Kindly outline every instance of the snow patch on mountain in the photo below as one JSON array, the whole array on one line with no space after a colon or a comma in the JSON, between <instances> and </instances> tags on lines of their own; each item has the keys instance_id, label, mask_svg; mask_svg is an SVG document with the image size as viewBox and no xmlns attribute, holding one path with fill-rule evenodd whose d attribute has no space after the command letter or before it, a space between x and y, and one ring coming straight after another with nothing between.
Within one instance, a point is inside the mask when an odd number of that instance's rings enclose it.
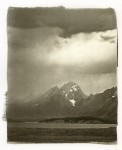
<instances>
[{"instance_id":1,"label":"snow patch on mountain","mask_svg":"<svg viewBox=\"0 0 122 150\"><path fill-rule=\"evenodd\" d=\"M72 86L72 89L75 91L79 90L77 89L77 85L73 85L75 86Z\"/></svg>"},{"instance_id":2,"label":"snow patch on mountain","mask_svg":"<svg viewBox=\"0 0 122 150\"><path fill-rule=\"evenodd\" d=\"M115 95L115 93L112 97L106 100L107 101L111 100L116 97Z\"/></svg>"},{"instance_id":3,"label":"snow patch on mountain","mask_svg":"<svg viewBox=\"0 0 122 150\"><path fill-rule=\"evenodd\" d=\"M65 96L66 98L68 94L65 94Z\"/></svg>"},{"instance_id":4,"label":"snow patch on mountain","mask_svg":"<svg viewBox=\"0 0 122 150\"><path fill-rule=\"evenodd\" d=\"M74 99L70 99L72 100L68 100L71 102L72 106L75 106L76 101Z\"/></svg>"}]
</instances>

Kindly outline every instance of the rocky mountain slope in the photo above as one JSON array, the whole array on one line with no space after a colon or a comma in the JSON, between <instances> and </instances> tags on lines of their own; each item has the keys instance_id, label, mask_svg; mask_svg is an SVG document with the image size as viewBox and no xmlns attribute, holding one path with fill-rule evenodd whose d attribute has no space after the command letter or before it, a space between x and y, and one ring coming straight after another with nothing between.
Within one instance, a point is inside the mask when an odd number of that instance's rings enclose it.
<instances>
[{"instance_id":1,"label":"rocky mountain slope","mask_svg":"<svg viewBox=\"0 0 122 150\"><path fill-rule=\"evenodd\" d=\"M116 123L117 121L117 88L115 87L106 90L102 93L99 93L94 95L92 94L88 96L82 91L79 85L73 82L69 82L65 84L60 88L57 87L59 86L56 86L50 89L41 96L37 97L30 101L23 103L17 101L17 103L12 104L8 107L7 112L7 117L8 119L19 120L25 120L34 121L34 120L38 121L46 119L55 118L76 117L81 117L89 118L89 116L93 118L98 118L106 120L109 122L113 122Z\"/></svg>"}]
</instances>

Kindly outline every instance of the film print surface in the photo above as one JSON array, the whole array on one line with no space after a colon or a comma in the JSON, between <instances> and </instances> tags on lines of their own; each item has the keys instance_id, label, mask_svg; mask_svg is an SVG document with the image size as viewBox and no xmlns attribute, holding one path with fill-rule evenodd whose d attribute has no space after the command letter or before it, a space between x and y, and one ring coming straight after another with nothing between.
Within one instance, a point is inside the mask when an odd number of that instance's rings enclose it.
<instances>
[{"instance_id":1,"label":"film print surface","mask_svg":"<svg viewBox=\"0 0 122 150\"><path fill-rule=\"evenodd\" d=\"M7 122L8 142L45 143L85 143L89 142L108 143L115 143L117 140L116 126L117 128L117 76L116 72L117 68L117 33L116 16L114 11L112 8L100 9L69 9L62 7L43 8L9 8L8 13L8 21L7 25L8 39L8 90L6 94L7 98L7 105L6 112Z\"/></svg>"}]
</instances>

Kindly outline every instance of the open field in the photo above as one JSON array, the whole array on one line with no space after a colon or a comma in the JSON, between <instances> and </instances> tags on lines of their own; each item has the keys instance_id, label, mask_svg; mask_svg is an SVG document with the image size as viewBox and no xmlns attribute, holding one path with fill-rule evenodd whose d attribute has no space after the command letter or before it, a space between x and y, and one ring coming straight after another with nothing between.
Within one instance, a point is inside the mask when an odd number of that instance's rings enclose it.
<instances>
[{"instance_id":1,"label":"open field","mask_svg":"<svg viewBox=\"0 0 122 150\"><path fill-rule=\"evenodd\" d=\"M86 127L81 126L81 128L72 127L68 128L63 127L59 128L53 127L49 128L45 127L46 128L38 127L36 129L36 126L32 128L32 127L27 126L23 127L18 126L16 127L8 125L8 142L13 142L32 143L80 143L97 142L104 143L102 142L111 143L115 143L117 140L116 127L104 127L96 126L93 128L89 128L91 127L87 125ZM58 125L59 127L59 124Z\"/></svg>"}]
</instances>

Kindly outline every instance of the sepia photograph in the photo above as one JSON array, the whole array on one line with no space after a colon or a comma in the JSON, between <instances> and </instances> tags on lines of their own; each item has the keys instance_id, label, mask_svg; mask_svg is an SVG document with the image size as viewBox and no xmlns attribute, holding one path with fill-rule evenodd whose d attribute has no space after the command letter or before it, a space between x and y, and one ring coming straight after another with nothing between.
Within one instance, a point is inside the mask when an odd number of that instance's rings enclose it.
<instances>
[{"instance_id":1,"label":"sepia photograph","mask_svg":"<svg viewBox=\"0 0 122 150\"><path fill-rule=\"evenodd\" d=\"M117 144L117 111L118 104L117 79L118 51L117 28L117 22L116 13L113 8L67 8L63 6L59 6L57 7L9 7L7 14L7 38L8 46L7 75L8 89L5 94L6 98L6 108L7 132L7 139L8 143L14 142L15 143L88 143Z\"/></svg>"}]
</instances>

